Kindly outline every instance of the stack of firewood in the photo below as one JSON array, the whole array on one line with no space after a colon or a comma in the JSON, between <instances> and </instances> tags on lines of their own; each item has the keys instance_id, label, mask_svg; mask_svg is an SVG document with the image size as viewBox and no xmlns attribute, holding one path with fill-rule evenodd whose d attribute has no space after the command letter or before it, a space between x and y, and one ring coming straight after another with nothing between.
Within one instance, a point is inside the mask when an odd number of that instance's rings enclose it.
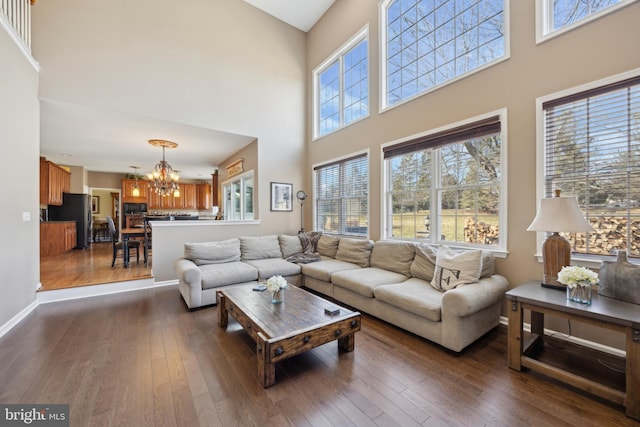
<instances>
[{"instance_id":1,"label":"stack of firewood","mask_svg":"<svg viewBox=\"0 0 640 427\"><path fill-rule=\"evenodd\" d=\"M476 243L488 245L494 245L498 244L499 238L499 226L486 223L482 221L476 221L474 217L468 217L465 219L464 234L465 243Z\"/></svg>"},{"instance_id":2,"label":"stack of firewood","mask_svg":"<svg viewBox=\"0 0 640 427\"><path fill-rule=\"evenodd\" d=\"M589 233L588 246L589 253L609 255L614 254L618 250L628 250L632 255L640 253L640 219L633 219L631 223L631 242L627 242L627 228L628 222L627 218L619 217L608 216L604 217L591 217L590 222L595 231ZM587 241L585 233L561 233L569 240L572 246L572 250L579 253L587 253Z\"/></svg>"}]
</instances>

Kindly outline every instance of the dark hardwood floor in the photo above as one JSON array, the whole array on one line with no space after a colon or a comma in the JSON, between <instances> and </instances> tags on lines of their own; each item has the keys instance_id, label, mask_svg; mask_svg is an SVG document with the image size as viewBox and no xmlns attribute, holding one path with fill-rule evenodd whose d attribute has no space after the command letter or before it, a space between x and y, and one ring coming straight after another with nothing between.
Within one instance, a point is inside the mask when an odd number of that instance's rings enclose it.
<instances>
[{"instance_id":1,"label":"dark hardwood floor","mask_svg":"<svg viewBox=\"0 0 640 427\"><path fill-rule=\"evenodd\" d=\"M0 340L0 403L69 403L71 426L271 426L443 426L628 426L640 424L625 416L622 408L530 373L519 373L506 367L506 329L501 326L487 335L459 356L452 353L365 314L353 353L339 354L335 341L277 364L275 386L264 390L256 378L255 344L232 318L227 330L217 327L217 306L188 312L175 285L139 291L41 305Z\"/></svg>"},{"instance_id":2,"label":"dark hardwood floor","mask_svg":"<svg viewBox=\"0 0 640 427\"><path fill-rule=\"evenodd\" d=\"M95 242L87 249L75 249L58 256L40 257L40 276L42 287L40 291L54 290L75 287L143 279L152 277L152 255L149 256L149 262L146 267L143 260L143 250L140 251L140 262L136 263L134 250L132 254L132 261L129 268L124 269L122 257L118 257L113 268L111 266L113 257L112 244L108 242Z\"/></svg>"}]
</instances>

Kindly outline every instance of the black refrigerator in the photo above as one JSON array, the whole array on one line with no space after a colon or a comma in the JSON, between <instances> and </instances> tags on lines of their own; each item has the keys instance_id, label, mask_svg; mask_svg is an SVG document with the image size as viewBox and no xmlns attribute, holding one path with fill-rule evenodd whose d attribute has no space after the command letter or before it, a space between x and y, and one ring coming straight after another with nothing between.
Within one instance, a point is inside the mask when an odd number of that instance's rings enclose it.
<instances>
[{"instance_id":1,"label":"black refrigerator","mask_svg":"<svg viewBox=\"0 0 640 427\"><path fill-rule=\"evenodd\" d=\"M90 247L90 240L92 224L91 199L90 194L79 194L63 193L63 204L60 206L48 206L49 221L76 221L77 231L77 242L76 249L84 249Z\"/></svg>"}]
</instances>

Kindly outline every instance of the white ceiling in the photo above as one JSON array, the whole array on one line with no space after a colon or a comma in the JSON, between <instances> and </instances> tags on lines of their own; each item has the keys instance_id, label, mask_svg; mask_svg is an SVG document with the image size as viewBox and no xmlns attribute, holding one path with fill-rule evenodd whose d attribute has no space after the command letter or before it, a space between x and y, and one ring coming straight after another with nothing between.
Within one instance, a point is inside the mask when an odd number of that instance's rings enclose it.
<instances>
[{"instance_id":1,"label":"white ceiling","mask_svg":"<svg viewBox=\"0 0 640 427\"><path fill-rule=\"evenodd\" d=\"M287 23L307 33L319 19L336 0L243 0L246 2Z\"/></svg>"},{"instance_id":2,"label":"white ceiling","mask_svg":"<svg viewBox=\"0 0 640 427\"><path fill-rule=\"evenodd\" d=\"M107 111L81 105L66 103L50 99L41 99L40 154L53 162L65 165L81 166L90 171L100 172L133 173L131 166L141 166L140 173L149 172L162 157L162 150L145 143L148 139L165 139L177 142L179 146L175 149L166 150L166 160L179 171L183 179L207 179L220 163L256 139L254 136L239 135L172 122L131 115L119 112ZM248 3L305 32L309 30L336 0L244 0Z\"/></svg>"}]
</instances>

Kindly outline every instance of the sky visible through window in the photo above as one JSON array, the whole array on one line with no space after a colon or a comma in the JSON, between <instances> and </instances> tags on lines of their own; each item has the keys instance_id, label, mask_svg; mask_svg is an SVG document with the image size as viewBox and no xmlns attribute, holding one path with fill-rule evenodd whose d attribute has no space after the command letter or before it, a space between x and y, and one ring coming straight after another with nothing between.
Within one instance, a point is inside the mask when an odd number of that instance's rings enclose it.
<instances>
[{"instance_id":1,"label":"sky visible through window","mask_svg":"<svg viewBox=\"0 0 640 427\"><path fill-rule=\"evenodd\" d=\"M607 8L620 2L622 0L551 0L553 3L553 31L572 24L586 18L590 15L597 13Z\"/></svg>"}]
</instances>

